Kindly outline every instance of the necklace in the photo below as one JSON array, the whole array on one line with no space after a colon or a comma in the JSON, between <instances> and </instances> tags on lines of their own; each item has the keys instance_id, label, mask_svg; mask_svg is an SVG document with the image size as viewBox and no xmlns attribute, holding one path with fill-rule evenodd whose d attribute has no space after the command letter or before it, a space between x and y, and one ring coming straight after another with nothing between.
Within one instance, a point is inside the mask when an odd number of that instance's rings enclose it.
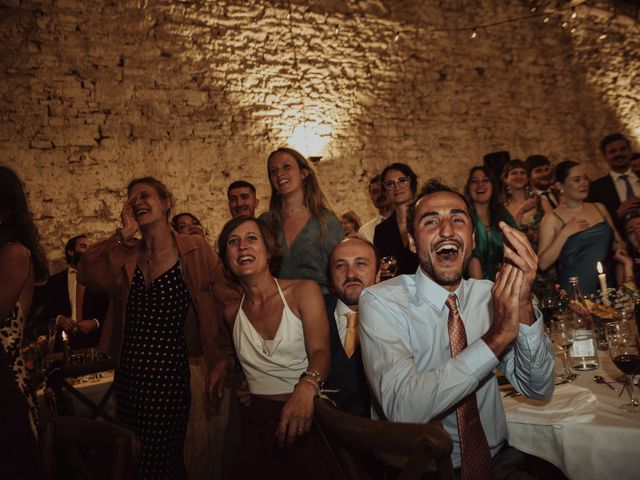
<instances>
[{"instance_id":1,"label":"necklace","mask_svg":"<svg viewBox=\"0 0 640 480\"><path fill-rule=\"evenodd\" d=\"M583 205L583 201L580 201L577 205L573 206L568 205L565 201L563 204L563 206L569 209L578 209L582 207Z\"/></svg>"}]
</instances>

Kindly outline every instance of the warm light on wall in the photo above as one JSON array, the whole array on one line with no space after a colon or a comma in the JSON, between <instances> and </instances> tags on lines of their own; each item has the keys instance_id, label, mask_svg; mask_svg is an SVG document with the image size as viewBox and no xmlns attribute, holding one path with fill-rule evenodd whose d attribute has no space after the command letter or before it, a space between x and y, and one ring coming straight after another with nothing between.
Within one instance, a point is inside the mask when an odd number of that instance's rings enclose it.
<instances>
[{"instance_id":1,"label":"warm light on wall","mask_svg":"<svg viewBox=\"0 0 640 480\"><path fill-rule=\"evenodd\" d=\"M297 125L293 130L289 138L288 143L294 148L310 159L317 161L326 153L325 148L330 138L330 128L326 125L319 124L314 122L306 122L303 124Z\"/></svg>"}]
</instances>

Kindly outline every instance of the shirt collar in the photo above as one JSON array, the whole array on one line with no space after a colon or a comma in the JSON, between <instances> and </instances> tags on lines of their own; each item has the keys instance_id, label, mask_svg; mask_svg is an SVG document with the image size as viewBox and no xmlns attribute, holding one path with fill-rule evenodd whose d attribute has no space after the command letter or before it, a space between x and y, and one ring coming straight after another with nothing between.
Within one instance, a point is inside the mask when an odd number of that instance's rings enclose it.
<instances>
[{"instance_id":1,"label":"shirt collar","mask_svg":"<svg viewBox=\"0 0 640 480\"><path fill-rule=\"evenodd\" d=\"M610 171L609 173L612 178L614 182L619 179L621 175L626 175L630 179L634 178L634 176L633 172L630 168L625 171L626 172L619 173L614 171Z\"/></svg>"},{"instance_id":2,"label":"shirt collar","mask_svg":"<svg viewBox=\"0 0 640 480\"><path fill-rule=\"evenodd\" d=\"M68 269L68 273L71 275L76 275L77 271L78 270L72 267L69 267Z\"/></svg>"},{"instance_id":3,"label":"shirt collar","mask_svg":"<svg viewBox=\"0 0 640 480\"><path fill-rule=\"evenodd\" d=\"M418 267L418 269L414 277L417 290L422 297L436 308L440 310L445 308L447 297L453 293L457 296L457 303L460 310L464 304L465 290L466 281L463 278L455 291L451 292L435 282Z\"/></svg>"},{"instance_id":4,"label":"shirt collar","mask_svg":"<svg viewBox=\"0 0 640 480\"><path fill-rule=\"evenodd\" d=\"M342 300L338 299L337 300L335 310L335 317L338 318L349 313L355 311L348 307Z\"/></svg>"}]
</instances>

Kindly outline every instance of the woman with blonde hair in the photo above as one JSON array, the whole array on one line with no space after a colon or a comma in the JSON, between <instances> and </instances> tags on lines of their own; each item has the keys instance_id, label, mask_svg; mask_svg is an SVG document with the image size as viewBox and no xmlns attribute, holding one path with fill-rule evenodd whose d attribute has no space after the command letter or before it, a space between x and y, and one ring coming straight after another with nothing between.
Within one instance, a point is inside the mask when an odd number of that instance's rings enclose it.
<instances>
[{"instance_id":1,"label":"woman with blonde hair","mask_svg":"<svg viewBox=\"0 0 640 480\"><path fill-rule=\"evenodd\" d=\"M280 262L275 267L278 277L286 279L314 279L321 287L323 294L330 293L330 280L327 273L328 260L332 247L344 238L344 233L340 222L331 209L321 188L315 172L303 155L293 149L280 147L268 156L267 169L272 191L269 208L260 218L266 220L277 236L282 255Z\"/></svg>"},{"instance_id":2,"label":"woman with blonde hair","mask_svg":"<svg viewBox=\"0 0 640 480\"><path fill-rule=\"evenodd\" d=\"M110 238L94 245L84 254L78 269L78 280L89 288L107 292L111 303L101 336L100 349L111 355L117 365L114 380L118 418L135 433L141 444L136 478L184 478L186 474L183 452L190 402L188 349L184 329L192 315L199 328L198 344L210 373L220 354L218 343L220 312L214 303L213 292L214 286L223 282L221 265L215 252L201 235L178 235L170 229L169 218L174 202L172 194L163 183L151 176L132 180L127 187L127 199L121 213L122 227Z\"/></svg>"},{"instance_id":3,"label":"woman with blonde hair","mask_svg":"<svg viewBox=\"0 0 640 480\"><path fill-rule=\"evenodd\" d=\"M345 237L356 237L360 228L361 224L360 218L358 216L353 210L347 210L340 216L340 221L342 225Z\"/></svg>"}]
</instances>

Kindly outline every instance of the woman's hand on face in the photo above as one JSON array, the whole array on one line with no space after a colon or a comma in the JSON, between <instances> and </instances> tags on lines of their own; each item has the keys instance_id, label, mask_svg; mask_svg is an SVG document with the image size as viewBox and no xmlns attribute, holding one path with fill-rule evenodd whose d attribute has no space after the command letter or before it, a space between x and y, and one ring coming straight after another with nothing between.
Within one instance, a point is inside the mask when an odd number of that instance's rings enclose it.
<instances>
[{"instance_id":1,"label":"woman's hand on face","mask_svg":"<svg viewBox=\"0 0 640 480\"><path fill-rule=\"evenodd\" d=\"M137 223L133 209L134 207L135 198L131 196L125 203L121 211L122 231L123 240L126 241L133 237L133 236L139 229L139 224Z\"/></svg>"},{"instance_id":2,"label":"woman's hand on face","mask_svg":"<svg viewBox=\"0 0 640 480\"><path fill-rule=\"evenodd\" d=\"M571 236L582 231L586 230L589 226L588 222L582 218L573 217L563 226L563 230L568 234L566 235Z\"/></svg>"},{"instance_id":3,"label":"woman's hand on face","mask_svg":"<svg viewBox=\"0 0 640 480\"><path fill-rule=\"evenodd\" d=\"M314 407L313 402L317 392L316 388L309 382L301 381L296 385L293 393L282 409L280 421L276 434L278 443L280 447L286 445L291 446L297 437L301 436L310 430L312 422Z\"/></svg>"}]
</instances>

